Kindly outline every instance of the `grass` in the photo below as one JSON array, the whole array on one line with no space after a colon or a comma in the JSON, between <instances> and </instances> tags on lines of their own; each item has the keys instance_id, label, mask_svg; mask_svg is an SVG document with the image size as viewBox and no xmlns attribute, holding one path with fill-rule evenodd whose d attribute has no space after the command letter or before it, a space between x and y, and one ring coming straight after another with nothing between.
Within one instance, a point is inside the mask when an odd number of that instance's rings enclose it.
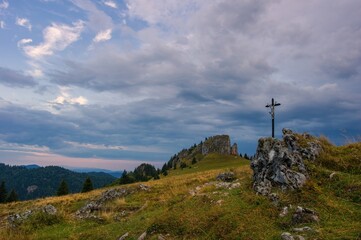
<instances>
[{"instance_id":1,"label":"grass","mask_svg":"<svg viewBox=\"0 0 361 240\"><path fill-rule=\"evenodd\" d=\"M148 231L148 239L156 239L160 233L168 239L279 239L282 232L292 230L291 213L284 218L278 217L282 206L292 205L294 210L298 205L312 209L319 213L321 221L317 223L306 224L317 231L303 234L307 239L361 239L361 207L360 198L361 194L360 155L361 147L360 143L339 147L334 146L322 140L325 151L316 162L307 162L312 177L302 189L291 192L278 192L281 199L281 206L276 207L267 198L255 194L252 188L252 172L249 166L250 162L239 157L210 154L193 165L183 169L170 170L169 175L158 180L143 183L150 187L150 191L138 191L124 197L108 202L103 210L97 214L104 220L81 220L74 218L74 213L89 201L98 197L105 189L100 189L85 193L0 205L0 239L90 239L117 239L128 231L130 239L137 239L143 232ZM49 218L41 213L27 220L17 229L6 228L4 220L9 214L22 211L52 203L58 210L57 216ZM233 171L239 180L240 186L234 189L217 188L208 182L214 182L217 175L225 171ZM127 188L137 188L139 183L121 186ZM191 196L190 191L198 188L196 196ZM329 175L335 172L331 179Z\"/></svg>"}]
</instances>

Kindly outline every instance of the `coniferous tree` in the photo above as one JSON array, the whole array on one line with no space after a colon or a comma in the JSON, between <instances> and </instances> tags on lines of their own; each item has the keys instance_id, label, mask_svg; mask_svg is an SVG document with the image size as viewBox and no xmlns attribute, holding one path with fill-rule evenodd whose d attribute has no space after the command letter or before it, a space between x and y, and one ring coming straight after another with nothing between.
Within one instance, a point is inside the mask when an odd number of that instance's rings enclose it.
<instances>
[{"instance_id":1,"label":"coniferous tree","mask_svg":"<svg viewBox=\"0 0 361 240\"><path fill-rule=\"evenodd\" d=\"M5 181L2 181L0 187L0 203L5 203L7 199L7 191L5 185Z\"/></svg>"},{"instance_id":2,"label":"coniferous tree","mask_svg":"<svg viewBox=\"0 0 361 240\"><path fill-rule=\"evenodd\" d=\"M18 196L14 189L10 192L10 193L8 197L7 198L7 202L13 202L18 201Z\"/></svg>"},{"instance_id":3,"label":"coniferous tree","mask_svg":"<svg viewBox=\"0 0 361 240\"><path fill-rule=\"evenodd\" d=\"M87 178L84 182L83 187L81 192L83 193L91 191L94 189L93 186L92 182L90 178L91 177L87 177Z\"/></svg>"},{"instance_id":4,"label":"coniferous tree","mask_svg":"<svg viewBox=\"0 0 361 240\"><path fill-rule=\"evenodd\" d=\"M66 180L62 180L62 182L61 182L57 191L57 196L60 196L67 195L69 192L68 186L66 182L64 181Z\"/></svg>"},{"instance_id":5,"label":"coniferous tree","mask_svg":"<svg viewBox=\"0 0 361 240\"><path fill-rule=\"evenodd\" d=\"M193 157L191 164L193 164L197 163L197 161L195 157Z\"/></svg>"}]
</instances>

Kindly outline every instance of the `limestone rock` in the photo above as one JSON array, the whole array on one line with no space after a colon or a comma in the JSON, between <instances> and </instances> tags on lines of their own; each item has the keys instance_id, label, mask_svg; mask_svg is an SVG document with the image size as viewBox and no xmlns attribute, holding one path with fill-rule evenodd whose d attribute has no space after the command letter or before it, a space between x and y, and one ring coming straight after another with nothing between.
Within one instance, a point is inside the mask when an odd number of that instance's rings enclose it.
<instances>
[{"instance_id":1,"label":"limestone rock","mask_svg":"<svg viewBox=\"0 0 361 240\"><path fill-rule=\"evenodd\" d=\"M144 240L146 238L147 234L147 232L146 231L142 233L138 238L138 240Z\"/></svg>"},{"instance_id":2,"label":"limestone rock","mask_svg":"<svg viewBox=\"0 0 361 240\"><path fill-rule=\"evenodd\" d=\"M294 240L294 238L290 233L286 232L285 232L281 234L281 239L284 240Z\"/></svg>"},{"instance_id":3,"label":"limestone rock","mask_svg":"<svg viewBox=\"0 0 361 240\"><path fill-rule=\"evenodd\" d=\"M102 209L104 203L111 200L128 195L130 193L127 189L121 188L115 188L106 191L102 193L102 195L96 200L90 202L76 212L75 215L77 218L82 219L88 218L88 219L92 218L93 219L102 220L95 215L94 212Z\"/></svg>"},{"instance_id":4,"label":"limestone rock","mask_svg":"<svg viewBox=\"0 0 361 240\"><path fill-rule=\"evenodd\" d=\"M38 186L36 185L30 185L32 186L28 186L27 189L27 193L29 194L35 192L38 188Z\"/></svg>"},{"instance_id":5,"label":"limestone rock","mask_svg":"<svg viewBox=\"0 0 361 240\"><path fill-rule=\"evenodd\" d=\"M208 138L202 145L202 150L201 150L203 155L206 155L210 153L216 153L229 155L231 152L231 148L230 137L227 135L218 135Z\"/></svg>"},{"instance_id":6,"label":"limestone rock","mask_svg":"<svg viewBox=\"0 0 361 240\"><path fill-rule=\"evenodd\" d=\"M49 204L43 207L31 209L25 211L21 213L16 213L8 216L7 219L8 223L10 227L14 228L21 224L32 215L35 213L42 211L43 212L50 215L54 215L57 213L57 209L52 205Z\"/></svg>"},{"instance_id":7,"label":"limestone rock","mask_svg":"<svg viewBox=\"0 0 361 240\"><path fill-rule=\"evenodd\" d=\"M298 189L304 185L308 177L304 162L304 158L314 160L321 150L321 147L318 141L307 135L303 138L308 138L307 147L301 147L298 141L298 136L288 129L283 129L283 140L279 140L274 138L259 138L257 150L255 157L250 164L253 171L253 188L258 193L266 196L270 194L273 186L279 186L282 190L291 189Z\"/></svg>"},{"instance_id":8,"label":"limestone rock","mask_svg":"<svg viewBox=\"0 0 361 240\"><path fill-rule=\"evenodd\" d=\"M125 240L129 235L128 231L127 233L123 234L118 240Z\"/></svg>"},{"instance_id":9,"label":"limestone rock","mask_svg":"<svg viewBox=\"0 0 361 240\"><path fill-rule=\"evenodd\" d=\"M239 156L237 155L239 155L238 152L238 147L236 143L234 143L231 148L231 155Z\"/></svg>"},{"instance_id":10,"label":"limestone rock","mask_svg":"<svg viewBox=\"0 0 361 240\"><path fill-rule=\"evenodd\" d=\"M236 178L234 173L232 172L223 172L225 173L220 173L216 178L218 181L231 182L235 180Z\"/></svg>"},{"instance_id":11,"label":"limestone rock","mask_svg":"<svg viewBox=\"0 0 361 240\"><path fill-rule=\"evenodd\" d=\"M57 209L52 205L48 204L49 205L44 206L42 209L43 212L48 214L51 215L55 215L57 213Z\"/></svg>"},{"instance_id":12,"label":"limestone rock","mask_svg":"<svg viewBox=\"0 0 361 240\"><path fill-rule=\"evenodd\" d=\"M306 208L301 208L303 207L298 206L295 212L292 217L292 223L294 224L298 224L315 222L319 222L319 219L318 214L314 211L310 209Z\"/></svg>"}]
</instances>

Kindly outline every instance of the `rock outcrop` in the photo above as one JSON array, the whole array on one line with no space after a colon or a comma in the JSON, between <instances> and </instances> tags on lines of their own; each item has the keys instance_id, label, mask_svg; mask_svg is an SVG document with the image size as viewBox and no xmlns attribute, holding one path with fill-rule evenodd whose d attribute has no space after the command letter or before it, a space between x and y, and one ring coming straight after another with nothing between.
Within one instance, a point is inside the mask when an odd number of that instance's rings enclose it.
<instances>
[{"instance_id":1,"label":"rock outcrop","mask_svg":"<svg viewBox=\"0 0 361 240\"><path fill-rule=\"evenodd\" d=\"M202 154L205 155L212 153L226 154L227 155L231 154L231 146L230 137L227 135L216 135L218 136L209 137L202 145Z\"/></svg>"},{"instance_id":2,"label":"rock outcrop","mask_svg":"<svg viewBox=\"0 0 361 240\"><path fill-rule=\"evenodd\" d=\"M303 186L308 178L308 174L304 163L304 159L314 160L319 154L322 149L320 144L317 139L307 134L297 134L288 129L283 129L283 140L279 140L274 138L263 138L259 139L257 150L255 157L250 164L253 171L253 188L258 193L266 196L270 194L273 186L279 186L282 190L291 189L297 189Z\"/></svg>"},{"instance_id":3,"label":"rock outcrop","mask_svg":"<svg viewBox=\"0 0 361 240\"><path fill-rule=\"evenodd\" d=\"M234 143L231 148L231 155L239 156L237 155L239 155L238 151L238 147L236 143Z\"/></svg>"},{"instance_id":4,"label":"rock outcrop","mask_svg":"<svg viewBox=\"0 0 361 240\"><path fill-rule=\"evenodd\" d=\"M45 214L52 215L56 215L57 213L57 209L52 205L49 204L44 206L43 207L31 209L25 211L21 213L17 213L9 215L7 218L8 223L10 227L14 228L20 225L27 219L31 216L35 214L35 213L42 212Z\"/></svg>"}]
</instances>

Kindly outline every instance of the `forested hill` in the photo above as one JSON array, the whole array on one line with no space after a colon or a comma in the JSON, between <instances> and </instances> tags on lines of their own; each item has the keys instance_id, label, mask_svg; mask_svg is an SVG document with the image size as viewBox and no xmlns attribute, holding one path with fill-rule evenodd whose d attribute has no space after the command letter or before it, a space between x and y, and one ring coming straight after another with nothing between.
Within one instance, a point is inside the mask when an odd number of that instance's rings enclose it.
<instances>
[{"instance_id":1,"label":"forested hill","mask_svg":"<svg viewBox=\"0 0 361 240\"><path fill-rule=\"evenodd\" d=\"M53 166L34 168L30 169L24 166L11 166L0 163L0 182L4 181L7 191L10 192L13 188L16 192L20 200L25 200L56 195L56 193L61 181L63 180L67 183L70 193L80 192L82 190L83 184L86 178L89 176L93 184L94 188L99 188L113 182L116 178L108 174L96 172L88 173L79 173L68 170L61 167Z\"/></svg>"}]
</instances>

